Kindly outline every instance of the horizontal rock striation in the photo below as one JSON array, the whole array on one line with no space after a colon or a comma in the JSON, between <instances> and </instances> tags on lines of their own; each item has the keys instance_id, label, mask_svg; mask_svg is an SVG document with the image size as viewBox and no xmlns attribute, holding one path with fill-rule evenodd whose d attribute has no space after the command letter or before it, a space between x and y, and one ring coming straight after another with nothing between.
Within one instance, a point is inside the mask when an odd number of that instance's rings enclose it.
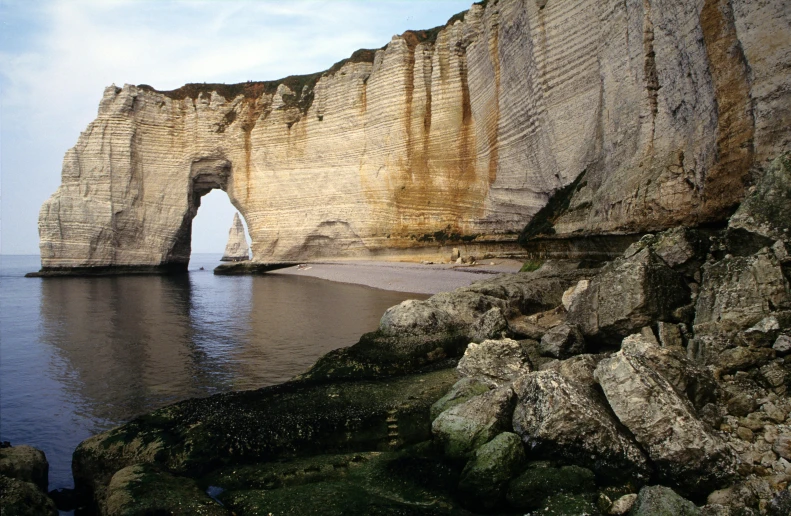
<instances>
[{"instance_id":1,"label":"horizontal rock striation","mask_svg":"<svg viewBox=\"0 0 791 516\"><path fill-rule=\"evenodd\" d=\"M254 262L302 261L323 256L368 257L435 252L441 244L466 245L502 251L551 198L564 209L535 217L531 236L621 235L724 220L743 196L753 168L790 147L791 138L791 90L787 71L791 61L791 17L785 1L709 0L576 0L562 1L503 0L482 2L438 29L405 32L377 51L360 51L325 72L275 81L228 85L192 84L164 93L147 86L107 87L96 117L65 156L60 189L42 206L38 225L43 269L86 267L183 267L190 257L191 223L203 195L214 188L223 189L248 223Z\"/></svg>"}]
</instances>

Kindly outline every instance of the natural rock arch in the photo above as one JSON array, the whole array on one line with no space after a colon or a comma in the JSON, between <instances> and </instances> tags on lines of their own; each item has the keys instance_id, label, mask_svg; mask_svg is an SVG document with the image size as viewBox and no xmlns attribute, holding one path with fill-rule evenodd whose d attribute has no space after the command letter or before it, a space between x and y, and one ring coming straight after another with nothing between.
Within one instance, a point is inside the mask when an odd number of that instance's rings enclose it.
<instances>
[{"instance_id":1,"label":"natural rock arch","mask_svg":"<svg viewBox=\"0 0 791 516\"><path fill-rule=\"evenodd\" d=\"M226 193L231 204L244 216L242 208L228 190L228 186L232 179L233 167L231 162L223 158L208 157L196 159L191 163L189 177L189 188L187 194L187 208L180 226L176 234L173 245L167 257L167 263L188 265L191 253L192 233L193 220L197 214L201 204L201 198L213 190L218 189Z\"/></svg>"}]
</instances>

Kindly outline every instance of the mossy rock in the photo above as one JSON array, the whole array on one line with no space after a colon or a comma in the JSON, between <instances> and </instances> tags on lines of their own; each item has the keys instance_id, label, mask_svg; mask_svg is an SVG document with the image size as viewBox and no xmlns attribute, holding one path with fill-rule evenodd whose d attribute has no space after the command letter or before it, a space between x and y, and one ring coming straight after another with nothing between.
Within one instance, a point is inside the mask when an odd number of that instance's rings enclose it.
<instances>
[{"instance_id":1,"label":"mossy rock","mask_svg":"<svg viewBox=\"0 0 791 516\"><path fill-rule=\"evenodd\" d=\"M58 512L53 501L33 483L0 475L0 511L3 516L57 516Z\"/></svg>"},{"instance_id":2,"label":"mossy rock","mask_svg":"<svg viewBox=\"0 0 791 516\"><path fill-rule=\"evenodd\" d=\"M692 502L683 498L670 488L663 486L646 486L641 489L639 493L636 501L630 512L630 516L697 516L701 514L701 510Z\"/></svg>"},{"instance_id":3,"label":"mossy rock","mask_svg":"<svg viewBox=\"0 0 791 516\"><path fill-rule=\"evenodd\" d=\"M595 491L595 476L593 472L585 468L574 466L553 467L547 466L543 463L538 463L530 467L518 477L510 482L507 498L510 505L514 507L526 509L533 509L541 507L545 499L559 493L574 494L591 493Z\"/></svg>"},{"instance_id":4,"label":"mossy rock","mask_svg":"<svg viewBox=\"0 0 791 516\"><path fill-rule=\"evenodd\" d=\"M167 514L173 516L229 516L231 513L201 490L194 481L188 478L175 476L149 465L139 464L122 469L113 476L107 490L107 494L102 513L107 516L145 516L155 514Z\"/></svg>"},{"instance_id":5,"label":"mossy rock","mask_svg":"<svg viewBox=\"0 0 791 516\"><path fill-rule=\"evenodd\" d=\"M480 394L490 391L489 386L477 380L470 378L463 378L455 383L445 395L432 405L430 412L430 417L433 422L441 413L453 407L461 404Z\"/></svg>"},{"instance_id":6,"label":"mossy rock","mask_svg":"<svg viewBox=\"0 0 791 516\"><path fill-rule=\"evenodd\" d=\"M596 505L593 500L593 496L589 494L580 494L558 493L547 498L542 506L542 508L534 513L535 515L548 516L575 516L579 515L592 516L598 516L602 514Z\"/></svg>"},{"instance_id":7,"label":"mossy rock","mask_svg":"<svg viewBox=\"0 0 791 516\"><path fill-rule=\"evenodd\" d=\"M127 424L84 441L74 453L73 466L77 488L100 501L112 475L122 468L138 463L156 464L175 475L202 476L225 465L264 461L326 453L396 449L403 446L427 440L431 437L429 413L430 406L447 391L458 377L452 368L429 373L375 381L341 382L318 384L291 382L258 390L221 394L207 398L187 400L138 418Z\"/></svg>"},{"instance_id":8,"label":"mossy rock","mask_svg":"<svg viewBox=\"0 0 791 516\"><path fill-rule=\"evenodd\" d=\"M452 492L459 474L439 458L426 453L426 447L399 452L373 452L319 456L271 464L262 464L224 470L203 480L224 489L219 498L228 508L239 514L306 514L335 515L358 514L403 515L460 515L468 513L457 506L452 499Z\"/></svg>"},{"instance_id":9,"label":"mossy rock","mask_svg":"<svg viewBox=\"0 0 791 516\"><path fill-rule=\"evenodd\" d=\"M459 485L459 495L464 502L466 506L476 509L489 510L501 505L505 498L509 480L515 476L523 466L525 461L525 455L523 445L518 435L508 432L504 432L479 448L473 457L464 468Z\"/></svg>"}]
</instances>

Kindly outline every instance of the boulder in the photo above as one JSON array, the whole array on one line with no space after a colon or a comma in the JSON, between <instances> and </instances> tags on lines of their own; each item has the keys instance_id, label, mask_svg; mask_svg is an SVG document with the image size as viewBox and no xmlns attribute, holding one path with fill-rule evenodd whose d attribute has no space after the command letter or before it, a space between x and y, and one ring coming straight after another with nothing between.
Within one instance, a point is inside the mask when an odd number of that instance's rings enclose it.
<instances>
[{"instance_id":1,"label":"boulder","mask_svg":"<svg viewBox=\"0 0 791 516\"><path fill-rule=\"evenodd\" d=\"M650 470L647 460L639 446L625 433L597 392L591 387L568 379L556 371L547 370L528 374L514 382L513 386L518 400L513 417L513 428L526 444L531 456L556 459L591 469L598 475L609 480L628 479L646 480Z\"/></svg>"},{"instance_id":2,"label":"boulder","mask_svg":"<svg viewBox=\"0 0 791 516\"><path fill-rule=\"evenodd\" d=\"M41 490L46 493L48 488L48 479L49 465L44 452L28 445L17 445L19 446L6 447L0 448L0 474L8 477L35 484Z\"/></svg>"},{"instance_id":3,"label":"boulder","mask_svg":"<svg viewBox=\"0 0 791 516\"><path fill-rule=\"evenodd\" d=\"M774 240L782 239L788 242L791 237L791 211L789 207L791 203L791 155L785 154L775 159L765 171L755 187L743 201L729 221L729 228L740 228Z\"/></svg>"},{"instance_id":4,"label":"boulder","mask_svg":"<svg viewBox=\"0 0 791 516\"><path fill-rule=\"evenodd\" d=\"M455 406L465 402L474 397L489 391L490 387L486 384L472 378L462 378L452 386L450 390L441 398L432 405L430 411L430 418L432 422L443 412Z\"/></svg>"},{"instance_id":5,"label":"boulder","mask_svg":"<svg viewBox=\"0 0 791 516\"><path fill-rule=\"evenodd\" d=\"M700 509L693 503L680 496L670 488L659 485L657 486L647 486L642 488L639 493L629 516L696 516L702 513Z\"/></svg>"},{"instance_id":6,"label":"boulder","mask_svg":"<svg viewBox=\"0 0 791 516\"><path fill-rule=\"evenodd\" d=\"M585 341L581 332L577 326L572 324L560 324L547 332L541 339L540 350L542 354L558 358L566 358L583 353L585 350Z\"/></svg>"},{"instance_id":7,"label":"boulder","mask_svg":"<svg viewBox=\"0 0 791 516\"><path fill-rule=\"evenodd\" d=\"M461 459L469 457L475 450L502 432L510 429L510 421L512 416L515 397L511 387L502 387L477 396L461 404L455 406L441 413L432 423L432 433L435 439L442 447L446 456L453 459Z\"/></svg>"},{"instance_id":8,"label":"boulder","mask_svg":"<svg viewBox=\"0 0 791 516\"><path fill-rule=\"evenodd\" d=\"M494 339L503 338L508 330L508 323L499 307L493 307L485 313L472 324L471 329L471 339L475 342L481 342L487 339Z\"/></svg>"},{"instance_id":9,"label":"boulder","mask_svg":"<svg viewBox=\"0 0 791 516\"><path fill-rule=\"evenodd\" d=\"M590 283L589 280L580 280L577 284L571 287L565 291L562 297L562 304L565 309L568 310L575 299L576 299L588 288Z\"/></svg>"},{"instance_id":10,"label":"boulder","mask_svg":"<svg viewBox=\"0 0 791 516\"><path fill-rule=\"evenodd\" d=\"M791 338L787 335L779 335L772 346L773 349L780 355L785 355L791 352Z\"/></svg>"},{"instance_id":11,"label":"boulder","mask_svg":"<svg viewBox=\"0 0 791 516\"><path fill-rule=\"evenodd\" d=\"M595 376L602 388L609 404L621 423L625 425L647 452L657 469L660 479L688 493L698 493L720 487L730 481L735 475L736 459L731 450L715 435L709 432L705 424L697 418L694 408L686 397L678 392L671 381L648 360L640 345L640 338L636 337L625 341L623 349L611 357L601 361L595 371ZM682 373L675 381L683 379Z\"/></svg>"},{"instance_id":12,"label":"boulder","mask_svg":"<svg viewBox=\"0 0 791 516\"><path fill-rule=\"evenodd\" d=\"M42 492L36 484L16 478L0 475L0 507L4 516L57 516L58 512L54 502Z\"/></svg>"},{"instance_id":13,"label":"boulder","mask_svg":"<svg viewBox=\"0 0 791 516\"><path fill-rule=\"evenodd\" d=\"M719 334L729 336L751 327L766 317L771 315L772 311L788 305L791 300L788 283L774 254L768 249L763 249L754 255L742 257L729 256L719 261L704 265L701 288L696 303L694 326L696 337L704 335L715 336ZM700 358L710 363L722 349L711 349Z\"/></svg>"},{"instance_id":14,"label":"boulder","mask_svg":"<svg viewBox=\"0 0 791 516\"><path fill-rule=\"evenodd\" d=\"M562 492L573 494L595 492L595 475L590 470L576 466L552 467L545 463L536 463L510 482L507 495L507 500L512 507L523 509L535 509L541 507L545 499L555 494Z\"/></svg>"},{"instance_id":15,"label":"boulder","mask_svg":"<svg viewBox=\"0 0 791 516\"><path fill-rule=\"evenodd\" d=\"M740 335L742 341L746 344L755 347L764 347L771 346L779 334L781 328L777 316L771 315L762 319L757 323L751 327L743 331Z\"/></svg>"},{"instance_id":16,"label":"boulder","mask_svg":"<svg viewBox=\"0 0 791 516\"><path fill-rule=\"evenodd\" d=\"M716 401L718 397L718 387L713 374L707 369L687 358L685 351L678 347L661 347L657 345L655 340L646 339L645 334L635 334L624 339L622 343L621 352L641 362L664 377L679 393L683 393L697 411L708 404Z\"/></svg>"},{"instance_id":17,"label":"boulder","mask_svg":"<svg viewBox=\"0 0 791 516\"><path fill-rule=\"evenodd\" d=\"M479 344L470 343L458 364L457 369L460 375L474 379L493 387L498 387L510 382L519 376L528 373L531 369L528 355L517 341L510 339L486 340Z\"/></svg>"},{"instance_id":18,"label":"boulder","mask_svg":"<svg viewBox=\"0 0 791 516\"><path fill-rule=\"evenodd\" d=\"M174 516L188 516L197 514L209 516L230 516L230 512L206 494L192 479L175 476L150 465L140 464L123 468L114 474L107 489L107 494L102 507L102 514L106 516L125 516L133 514L166 514Z\"/></svg>"},{"instance_id":19,"label":"boulder","mask_svg":"<svg viewBox=\"0 0 791 516\"><path fill-rule=\"evenodd\" d=\"M628 335L659 320L672 320L673 310L689 302L690 292L682 276L671 268L648 247L633 255L616 260L604 267L601 273L591 280L590 286L570 306L567 322L578 325L585 337L615 345Z\"/></svg>"},{"instance_id":20,"label":"boulder","mask_svg":"<svg viewBox=\"0 0 791 516\"><path fill-rule=\"evenodd\" d=\"M518 474L525 461L525 454L522 442L517 435L509 432L503 432L477 450L462 472L459 484L459 495L466 505L474 508L491 509L503 502L508 488L508 481Z\"/></svg>"},{"instance_id":21,"label":"boulder","mask_svg":"<svg viewBox=\"0 0 791 516\"><path fill-rule=\"evenodd\" d=\"M634 505L637 499L638 495L633 493L624 495L619 498L612 503L608 510L609 515L617 516L621 516L627 514L631 509Z\"/></svg>"},{"instance_id":22,"label":"boulder","mask_svg":"<svg viewBox=\"0 0 791 516\"><path fill-rule=\"evenodd\" d=\"M600 361L608 356L604 354L593 355L591 354L584 354L575 356L565 360L554 362L545 366L544 370L552 370L556 371L562 376L570 381L593 389L596 384L594 373L596 367Z\"/></svg>"}]
</instances>

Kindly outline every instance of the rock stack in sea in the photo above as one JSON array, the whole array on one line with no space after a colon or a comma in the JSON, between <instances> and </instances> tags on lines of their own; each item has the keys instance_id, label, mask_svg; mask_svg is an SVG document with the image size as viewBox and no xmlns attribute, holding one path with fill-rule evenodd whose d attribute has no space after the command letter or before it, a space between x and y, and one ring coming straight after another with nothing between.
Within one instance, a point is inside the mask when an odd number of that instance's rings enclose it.
<instances>
[{"instance_id":1,"label":"rock stack in sea","mask_svg":"<svg viewBox=\"0 0 791 516\"><path fill-rule=\"evenodd\" d=\"M364 335L356 345L328 353L302 376L278 386L187 401L157 411L81 443L74 455L75 480L80 491L106 514L188 507L211 514L309 513L338 514L476 514L487 513L676 515L790 514L791 506L791 240L787 211L791 197L791 156L785 155L768 167L724 228L679 227L646 235L609 263L550 260L533 272L504 275L420 301L406 301L384 313L378 331ZM143 495L146 482L164 483L172 488L166 499Z\"/></svg>"},{"instance_id":2,"label":"rock stack in sea","mask_svg":"<svg viewBox=\"0 0 791 516\"><path fill-rule=\"evenodd\" d=\"M229 238L221 261L245 261L249 260L249 247L246 239L244 227L238 213L235 213L232 225L229 231Z\"/></svg>"}]
</instances>

